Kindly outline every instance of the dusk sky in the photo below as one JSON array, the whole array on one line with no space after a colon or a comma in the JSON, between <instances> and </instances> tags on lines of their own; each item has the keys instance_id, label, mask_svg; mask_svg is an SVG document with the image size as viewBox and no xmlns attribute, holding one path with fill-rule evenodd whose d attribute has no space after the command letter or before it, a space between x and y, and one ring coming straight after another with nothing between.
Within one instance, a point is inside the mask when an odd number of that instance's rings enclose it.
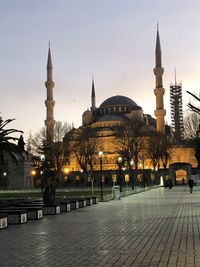
<instances>
[{"instance_id":1,"label":"dusk sky","mask_svg":"<svg viewBox=\"0 0 200 267\"><path fill-rule=\"evenodd\" d=\"M0 115L3 119L17 118L10 126L24 131L25 141L30 131L33 134L43 127L46 116L46 108L44 102L46 98L46 89L44 84L46 80L46 69L48 45L50 39L53 67L53 79L55 83L54 94L55 105L54 112L55 120L66 121L77 127L81 126L82 114L91 104L91 88L92 76L94 77L96 94L96 101L97 107L106 99L115 95L123 95L129 97L142 107L144 112L154 116L155 104L154 90L155 86L155 78L153 72L155 57L156 26L159 21L159 26L163 66L165 70L163 77L163 84L165 89L164 104L167 111L166 120L170 125L169 84L174 81L174 70L176 66L177 80L182 82L183 90L183 107L185 112L189 97L186 90L200 94L200 1L196 0L96 0L0 0L0 75L1 79L0 86Z\"/></svg>"}]
</instances>

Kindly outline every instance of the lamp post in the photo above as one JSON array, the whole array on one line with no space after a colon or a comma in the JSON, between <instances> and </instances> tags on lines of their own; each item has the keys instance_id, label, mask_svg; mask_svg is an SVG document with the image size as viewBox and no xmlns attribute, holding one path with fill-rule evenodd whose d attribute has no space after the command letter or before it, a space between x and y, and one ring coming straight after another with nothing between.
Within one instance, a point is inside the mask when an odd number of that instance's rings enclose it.
<instances>
[{"instance_id":1,"label":"lamp post","mask_svg":"<svg viewBox=\"0 0 200 267\"><path fill-rule=\"evenodd\" d=\"M34 177L36 175L36 171L34 169L31 171L31 175Z\"/></svg>"},{"instance_id":2,"label":"lamp post","mask_svg":"<svg viewBox=\"0 0 200 267\"><path fill-rule=\"evenodd\" d=\"M69 173L69 169L66 167L65 166L62 170L64 178L65 181L69 181L69 176L68 178Z\"/></svg>"},{"instance_id":3,"label":"lamp post","mask_svg":"<svg viewBox=\"0 0 200 267\"><path fill-rule=\"evenodd\" d=\"M122 163L122 157L118 157L119 173L119 178L120 192L122 192L122 182L121 177Z\"/></svg>"},{"instance_id":4,"label":"lamp post","mask_svg":"<svg viewBox=\"0 0 200 267\"><path fill-rule=\"evenodd\" d=\"M46 188L46 181L44 181L45 177L44 178L45 172L44 174L45 170L46 166L45 167L46 163L45 160L45 156L46 155L42 154L40 156L40 161L41 161L40 165L42 166L40 166L41 170L40 172L41 178L41 183L42 183L41 188L42 194L44 190L44 185Z\"/></svg>"},{"instance_id":5,"label":"lamp post","mask_svg":"<svg viewBox=\"0 0 200 267\"><path fill-rule=\"evenodd\" d=\"M36 182L34 178L35 178L36 174L36 170L34 169L31 170L32 183L35 187L36 186Z\"/></svg>"},{"instance_id":6,"label":"lamp post","mask_svg":"<svg viewBox=\"0 0 200 267\"><path fill-rule=\"evenodd\" d=\"M123 166L122 169L122 176L124 183L125 181L126 188L126 190L128 186L127 183L128 181L125 179L127 178L125 174L126 169L127 168Z\"/></svg>"},{"instance_id":7,"label":"lamp post","mask_svg":"<svg viewBox=\"0 0 200 267\"><path fill-rule=\"evenodd\" d=\"M41 161L45 161L45 155L43 154L41 155L40 156Z\"/></svg>"},{"instance_id":8,"label":"lamp post","mask_svg":"<svg viewBox=\"0 0 200 267\"><path fill-rule=\"evenodd\" d=\"M81 169L80 172L81 173L80 178L81 187L83 187L83 169Z\"/></svg>"},{"instance_id":9,"label":"lamp post","mask_svg":"<svg viewBox=\"0 0 200 267\"><path fill-rule=\"evenodd\" d=\"M144 169L144 162L145 158L142 156L139 158L142 162L142 164L140 165L142 169L142 187L145 187L145 182Z\"/></svg>"},{"instance_id":10,"label":"lamp post","mask_svg":"<svg viewBox=\"0 0 200 267\"><path fill-rule=\"evenodd\" d=\"M133 170L134 161L132 160L130 161L131 171L131 186L134 191L134 183Z\"/></svg>"},{"instance_id":11,"label":"lamp post","mask_svg":"<svg viewBox=\"0 0 200 267\"><path fill-rule=\"evenodd\" d=\"M151 172L151 185L152 187L154 183L154 179L155 177L154 178L155 172L154 167L152 165Z\"/></svg>"},{"instance_id":12,"label":"lamp post","mask_svg":"<svg viewBox=\"0 0 200 267\"><path fill-rule=\"evenodd\" d=\"M103 183L102 178L103 180L102 167L102 162L103 152L101 151L99 151L98 156L99 154L100 166L100 177L101 175L100 182L101 189L100 196L100 200L103 201Z\"/></svg>"}]
</instances>

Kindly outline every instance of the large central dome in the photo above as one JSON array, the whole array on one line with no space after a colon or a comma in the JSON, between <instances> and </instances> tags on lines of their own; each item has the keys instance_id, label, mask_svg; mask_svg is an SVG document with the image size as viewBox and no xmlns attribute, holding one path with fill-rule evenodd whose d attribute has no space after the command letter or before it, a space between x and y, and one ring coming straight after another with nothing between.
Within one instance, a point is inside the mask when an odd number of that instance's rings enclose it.
<instances>
[{"instance_id":1,"label":"large central dome","mask_svg":"<svg viewBox=\"0 0 200 267\"><path fill-rule=\"evenodd\" d=\"M140 107L131 99L125 96L117 95L115 96L113 96L105 100L100 106L100 108L115 106L128 106L130 110L135 109L135 110L137 109L141 109L141 107Z\"/></svg>"}]
</instances>

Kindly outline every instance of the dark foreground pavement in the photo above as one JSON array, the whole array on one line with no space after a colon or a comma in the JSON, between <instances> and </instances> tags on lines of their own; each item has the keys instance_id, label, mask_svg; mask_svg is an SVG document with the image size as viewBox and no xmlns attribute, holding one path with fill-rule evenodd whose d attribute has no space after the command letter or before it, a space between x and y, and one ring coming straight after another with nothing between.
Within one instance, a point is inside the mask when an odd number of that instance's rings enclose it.
<instances>
[{"instance_id":1,"label":"dark foreground pavement","mask_svg":"<svg viewBox=\"0 0 200 267\"><path fill-rule=\"evenodd\" d=\"M22 225L12 225L5 229L0 231L0 266L19 267L25 266L30 267L34 266L38 267L43 266L74 266L81 267L85 266L89 267L94 266L114 266L153 267L157 266L162 267L168 266L191 267L200 267L200 190L195 188L194 193L190 194L187 187L176 187L171 190L162 188L152 190L113 201L102 203L67 213L53 216L45 216L43 220L39 221L30 221L26 224Z\"/></svg>"}]
</instances>

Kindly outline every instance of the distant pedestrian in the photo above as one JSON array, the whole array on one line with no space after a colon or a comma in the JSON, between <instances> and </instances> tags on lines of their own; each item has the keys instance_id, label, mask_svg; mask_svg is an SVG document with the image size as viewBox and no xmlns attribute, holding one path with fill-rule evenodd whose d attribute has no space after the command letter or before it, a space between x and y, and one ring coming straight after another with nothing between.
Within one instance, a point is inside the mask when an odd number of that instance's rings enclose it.
<instances>
[{"instance_id":1,"label":"distant pedestrian","mask_svg":"<svg viewBox=\"0 0 200 267\"><path fill-rule=\"evenodd\" d=\"M46 204L50 203L51 201L51 199L49 187L46 187L43 193L43 203Z\"/></svg>"},{"instance_id":2,"label":"distant pedestrian","mask_svg":"<svg viewBox=\"0 0 200 267\"><path fill-rule=\"evenodd\" d=\"M169 187L169 182L170 181L166 180L164 185L165 189Z\"/></svg>"},{"instance_id":3,"label":"distant pedestrian","mask_svg":"<svg viewBox=\"0 0 200 267\"><path fill-rule=\"evenodd\" d=\"M194 192L193 191L194 182L193 179L190 178L188 181L188 184L190 189L190 193Z\"/></svg>"},{"instance_id":4,"label":"distant pedestrian","mask_svg":"<svg viewBox=\"0 0 200 267\"><path fill-rule=\"evenodd\" d=\"M51 181L50 189L51 201L54 202L55 202L56 188L56 180L55 179Z\"/></svg>"},{"instance_id":5,"label":"distant pedestrian","mask_svg":"<svg viewBox=\"0 0 200 267\"><path fill-rule=\"evenodd\" d=\"M173 184L171 178L169 181L169 189L172 189Z\"/></svg>"}]
</instances>

